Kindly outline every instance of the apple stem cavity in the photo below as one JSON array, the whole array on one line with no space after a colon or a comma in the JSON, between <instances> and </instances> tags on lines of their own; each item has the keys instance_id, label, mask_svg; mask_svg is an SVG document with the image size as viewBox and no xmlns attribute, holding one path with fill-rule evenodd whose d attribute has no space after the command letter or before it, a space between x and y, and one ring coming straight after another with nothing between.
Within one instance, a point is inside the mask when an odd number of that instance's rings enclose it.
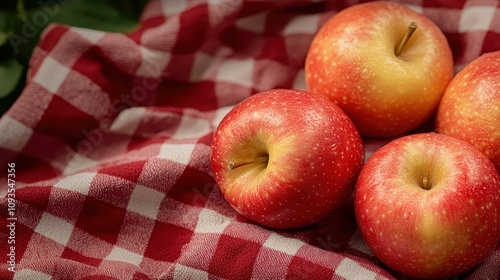
<instances>
[{"instance_id":1,"label":"apple stem cavity","mask_svg":"<svg viewBox=\"0 0 500 280\"><path fill-rule=\"evenodd\" d=\"M267 165L269 158L268 154L264 156L260 156L248 161L240 161L230 160L227 164L228 171L229 170L233 170L239 167L256 163L264 163Z\"/></svg>"},{"instance_id":2,"label":"apple stem cavity","mask_svg":"<svg viewBox=\"0 0 500 280\"><path fill-rule=\"evenodd\" d=\"M408 27L404 36L400 42L395 52L395 56L399 56L402 50L409 40L416 29L417 27L417 23L415 22L411 22L408 26Z\"/></svg>"}]
</instances>

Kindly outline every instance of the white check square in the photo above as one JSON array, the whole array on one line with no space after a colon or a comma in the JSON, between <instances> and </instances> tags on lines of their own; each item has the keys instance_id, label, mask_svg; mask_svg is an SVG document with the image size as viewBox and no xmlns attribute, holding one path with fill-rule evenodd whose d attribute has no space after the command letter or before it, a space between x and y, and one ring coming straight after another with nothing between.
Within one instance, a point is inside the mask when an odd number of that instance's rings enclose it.
<instances>
[{"instance_id":1,"label":"white check square","mask_svg":"<svg viewBox=\"0 0 500 280\"><path fill-rule=\"evenodd\" d=\"M190 267L179 264L177 264L174 269L173 278L174 279L197 279L201 280L205 279L209 279L208 274L208 272L200 270Z\"/></svg>"},{"instance_id":2,"label":"white check square","mask_svg":"<svg viewBox=\"0 0 500 280\"><path fill-rule=\"evenodd\" d=\"M162 202L165 196L165 194L152 189L141 185L137 185L134 189L131 195L127 208L127 210L132 211L155 220Z\"/></svg>"},{"instance_id":3,"label":"white check square","mask_svg":"<svg viewBox=\"0 0 500 280\"><path fill-rule=\"evenodd\" d=\"M376 273L365 268L364 268L354 261L350 259L346 258L339 264L335 271L336 274L346 279L359 280L372 280L376 278Z\"/></svg>"},{"instance_id":4,"label":"white check square","mask_svg":"<svg viewBox=\"0 0 500 280\"><path fill-rule=\"evenodd\" d=\"M298 250L305 244L301 241L297 239L288 238L278 234L274 233L272 233L269 237L264 244L265 247L279 251L291 255L295 255Z\"/></svg>"},{"instance_id":5,"label":"white check square","mask_svg":"<svg viewBox=\"0 0 500 280\"><path fill-rule=\"evenodd\" d=\"M24 147L32 136L33 130L29 127L5 114L0 120L0 131L3 131L0 134L0 147L9 150L20 152Z\"/></svg>"},{"instance_id":6,"label":"white check square","mask_svg":"<svg viewBox=\"0 0 500 280\"><path fill-rule=\"evenodd\" d=\"M136 73L137 76L159 78L163 72L169 62L171 58L171 53L163 51L151 49L143 47L139 47L142 57L141 64Z\"/></svg>"},{"instance_id":7,"label":"white check square","mask_svg":"<svg viewBox=\"0 0 500 280\"><path fill-rule=\"evenodd\" d=\"M97 173L87 173L83 172L85 173L80 173L72 175L65 177L56 183L54 187L65 189L80 193L87 196L91 184Z\"/></svg>"},{"instance_id":8,"label":"white check square","mask_svg":"<svg viewBox=\"0 0 500 280\"><path fill-rule=\"evenodd\" d=\"M292 88L300 90L307 90L307 88L305 80L305 73L304 69L302 69L298 71L294 80Z\"/></svg>"},{"instance_id":9,"label":"white check square","mask_svg":"<svg viewBox=\"0 0 500 280\"><path fill-rule=\"evenodd\" d=\"M77 34L86 39L94 44L97 44L106 34L106 32L90 29L84 28L72 27L72 30L76 32Z\"/></svg>"},{"instance_id":10,"label":"white check square","mask_svg":"<svg viewBox=\"0 0 500 280\"><path fill-rule=\"evenodd\" d=\"M181 0L163 0L165 1L160 1L163 13L168 16L173 15L179 13L183 11L188 7L189 3L189 1Z\"/></svg>"},{"instance_id":11,"label":"white check square","mask_svg":"<svg viewBox=\"0 0 500 280\"><path fill-rule=\"evenodd\" d=\"M195 144L176 144L166 143L161 146L160 151L158 157L170 160L186 165L189 163L192 153L195 147Z\"/></svg>"},{"instance_id":12,"label":"white check square","mask_svg":"<svg viewBox=\"0 0 500 280\"><path fill-rule=\"evenodd\" d=\"M260 34L264 32L265 30L265 26L266 20L268 13L263 12L255 15L250 16L246 17L240 19L235 22L235 26L243 30L245 30Z\"/></svg>"},{"instance_id":13,"label":"white check square","mask_svg":"<svg viewBox=\"0 0 500 280\"><path fill-rule=\"evenodd\" d=\"M221 107L216 110L215 113L214 117L212 121L212 125L213 127L217 127L225 116L229 113L234 106L232 105L229 106Z\"/></svg>"},{"instance_id":14,"label":"white check square","mask_svg":"<svg viewBox=\"0 0 500 280\"><path fill-rule=\"evenodd\" d=\"M211 132L210 124L207 120L200 118L193 117L184 115L181 120L180 123L175 132L172 136L173 139L185 139L198 138L207 134Z\"/></svg>"},{"instance_id":15,"label":"white check square","mask_svg":"<svg viewBox=\"0 0 500 280\"><path fill-rule=\"evenodd\" d=\"M77 153L73 155L73 156L68 162L66 167L63 171L63 174L67 175L72 174L90 167L97 165L97 162L93 160Z\"/></svg>"},{"instance_id":16,"label":"white check square","mask_svg":"<svg viewBox=\"0 0 500 280\"><path fill-rule=\"evenodd\" d=\"M35 229L35 233L36 232L64 246L68 244L74 228L74 225L68 222L61 218L52 215L48 213L44 213L40 219L39 223Z\"/></svg>"},{"instance_id":17,"label":"white check square","mask_svg":"<svg viewBox=\"0 0 500 280\"><path fill-rule=\"evenodd\" d=\"M217 81L222 82L226 82L247 87L251 87L253 84L253 79L254 67L255 63L253 59L228 59L221 63L217 73Z\"/></svg>"},{"instance_id":18,"label":"white check square","mask_svg":"<svg viewBox=\"0 0 500 280\"><path fill-rule=\"evenodd\" d=\"M317 15L303 15L305 16L301 16L293 18L287 25L283 31L284 36L285 35L296 34L314 34L317 32L319 21L319 16Z\"/></svg>"},{"instance_id":19,"label":"white check square","mask_svg":"<svg viewBox=\"0 0 500 280\"><path fill-rule=\"evenodd\" d=\"M134 265L138 265L142 262L143 256L139 254L135 253L123 248L115 246L111 251L107 257L105 258L106 260L119 261L126 262Z\"/></svg>"},{"instance_id":20,"label":"white check square","mask_svg":"<svg viewBox=\"0 0 500 280\"><path fill-rule=\"evenodd\" d=\"M14 274L12 279L15 280L30 280L34 279L41 280L49 280L53 279L52 276L44 273L28 269L21 269Z\"/></svg>"},{"instance_id":21,"label":"white check square","mask_svg":"<svg viewBox=\"0 0 500 280\"><path fill-rule=\"evenodd\" d=\"M191 70L190 77L190 81L194 82L199 81L206 79L209 74L210 74L211 69L210 67L214 64L215 58L202 52L198 52L195 56L194 62Z\"/></svg>"},{"instance_id":22,"label":"white check square","mask_svg":"<svg viewBox=\"0 0 500 280\"><path fill-rule=\"evenodd\" d=\"M494 15L497 7L491 6L474 6L463 9L461 17L459 23L459 32L478 31L484 31L489 30Z\"/></svg>"},{"instance_id":23,"label":"white check square","mask_svg":"<svg viewBox=\"0 0 500 280\"><path fill-rule=\"evenodd\" d=\"M52 57L48 56L45 59L32 80L45 88L52 93L57 93L57 92L69 73L70 73L70 69Z\"/></svg>"},{"instance_id":24,"label":"white check square","mask_svg":"<svg viewBox=\"0 0 500 280\"><path fill-rule=\"evenodd\" d=\"M230 222L229 218L221 214L209 209L203 209L200 213L195 230L195 232L202 233L222 233L227 226L228 226Z\"/></svg>"},{"instance_id":25,"label":"white check square","mask_svg":"<svg viewBox=\"0 0 500 280\"><path fill-rule=\"evenodd\" d=\"M118 116L113 122L110 128L111 131L125 134L126 135L134 135L141 122L143 117L146 113L146 109L142 107L136 107L123 110Z\"/></svg>"}]
</instances>

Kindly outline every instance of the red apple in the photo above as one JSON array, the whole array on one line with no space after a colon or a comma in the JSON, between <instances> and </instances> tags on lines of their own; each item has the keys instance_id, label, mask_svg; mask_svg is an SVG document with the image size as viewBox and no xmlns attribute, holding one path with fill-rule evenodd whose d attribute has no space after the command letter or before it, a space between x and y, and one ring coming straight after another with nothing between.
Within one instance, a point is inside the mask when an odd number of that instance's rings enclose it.
<instances>
[{"instance_id":1,"label":"red apple","mask_svg":"<svg viewBox=\"0 0 500 280\"><path fill-rule=\"evenodd\" d=\"M494 164L500 173L500 51L490 53L484 54L467 65L453 78L445 92L440 103L436 117L436 130L441 133L467 141L484 153Z\"/></svg>"},{"instance_id":2,"label":"red apple","mask_svg":"<svg viewBox=\"0 0 500 280\"><path fill-rule=\"evenodd\" d=\"M353 124L340 108L321 96L298 90L275 89L251 96L234 107L223 119L215 131L212 144L211 164L215 178L225 198L236 211L259 224L275 228L295 228L316 223L345 201L352 193L355 179L359 173L364 157L364 151L361 139Z\"/></svg>"},{"instance_id":3,"label":"red apple","mask_svg":"<svg viewBox=\"0 0 500 280\"><path fill-rule=\"evenodd\" d=\"M354 191L355 213L361 234L374 255L394 270L413 277L424 278L444 278L459 275L473 268L486 258L500 240L500 177L487 157L471 145L462 140L436 133L421 133L398 138L379 149L367 160L358 178Z\"/></svg>"},{"instance_id":4,"label":"red apple","mask_svg":"<svg viewBox=\"0 0 500 280\"><path fill-rule=\"evenodd\" d=\"M353 121L361 135L379 137L396 136L410 131L422 124L432 116L446 87L454 74L452 54L446 38L438 27L428 18L413 11L401 4L388 2L370 2L352 6L337 13L326 22L314 37L306 58L305 67L305 77L308 90L326 96L340 107Z\"/></svg>"}]
</instances>

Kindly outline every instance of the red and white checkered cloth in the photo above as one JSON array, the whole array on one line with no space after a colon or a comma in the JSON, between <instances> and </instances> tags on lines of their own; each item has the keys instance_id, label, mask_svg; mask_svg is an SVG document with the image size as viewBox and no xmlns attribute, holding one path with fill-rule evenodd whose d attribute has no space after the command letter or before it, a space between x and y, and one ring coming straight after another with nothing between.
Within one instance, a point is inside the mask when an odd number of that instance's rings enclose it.
<instances>
[{"instance_id":1,"label":"red and white checkered cloth","mask_svg":"<svg viewBox=\"0 0 500 280\"><path fill-rule=\"evenodd\" d=\"M368 250L361 237L354 218L351 200L317 225L295 230L271 230L259 226L239 215L226 203L213 179L209 159L212 133L221 119L234 104L257 92L277 87L305 89L303 65L309 43L320 26L336 12L359 1L190 0L151 0L144 10L139 29L127 35L110 33L52 24L44 31L42 40L32 56L26 88L16 103L0 120L1 251L0 278L5 279L361 279L405 279L379 262ZM409 0L403 2L411 8L428 16L440 26L449 40L458 70L482 53L500 49L500 3L495 0L453 1ZM476 269L461 278L474 279L500 279L500 247ZM17 203L10 213L6 196L8 163L15 163L15 198ZM10 245L6 243L13 233L16 274L9 271ZM384 141L366 140L366 154L371 155ZM14 232L5 226L9 218L16 218Z\"/></svg>"}]
</instances>

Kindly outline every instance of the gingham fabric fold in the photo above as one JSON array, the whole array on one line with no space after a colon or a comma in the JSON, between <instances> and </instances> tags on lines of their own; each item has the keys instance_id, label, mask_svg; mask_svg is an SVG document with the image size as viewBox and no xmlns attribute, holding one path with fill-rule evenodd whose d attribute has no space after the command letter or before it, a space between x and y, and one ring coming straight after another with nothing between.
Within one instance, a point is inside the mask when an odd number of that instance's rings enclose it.
<instances>
[{"instance_id":1,"label":"gingham fabric fold","mask_svg":"<svg viewBox=\"0 0 500 280\"><path fill-rule=\"evenodd\" d=\"M210 148L212 133L223 116L237 103L257 92L273 88L305 89L303 65L308 46L318 28L334 13L358 1L193 0L189 1L151 0L144 10L139 28L129 34L116 34L60 25L49 25L31 59L27 85L17 102L0 120L1 251L0 279L351 279L405 279L379 262L368 250L357 229L351 200L315 226L293 230L274 230L261 227L239 215L227 204L214 181L209 164ZM412 9L427 15L439 25L449 40L458 70L482 53L500 49L500 5L498 1L416 1L403 1ZM460 278L475 279L500 279L500 247L476 269ZM11 207L7 196L9 163L15 163L15 206ZM365 139L366 158L387 141ZM15 274L10 271L11 246L14 246ZM7 244L13 233L15 244ZM14 222L15 231L7 226Z\"/></svg>"}]
</instances>

